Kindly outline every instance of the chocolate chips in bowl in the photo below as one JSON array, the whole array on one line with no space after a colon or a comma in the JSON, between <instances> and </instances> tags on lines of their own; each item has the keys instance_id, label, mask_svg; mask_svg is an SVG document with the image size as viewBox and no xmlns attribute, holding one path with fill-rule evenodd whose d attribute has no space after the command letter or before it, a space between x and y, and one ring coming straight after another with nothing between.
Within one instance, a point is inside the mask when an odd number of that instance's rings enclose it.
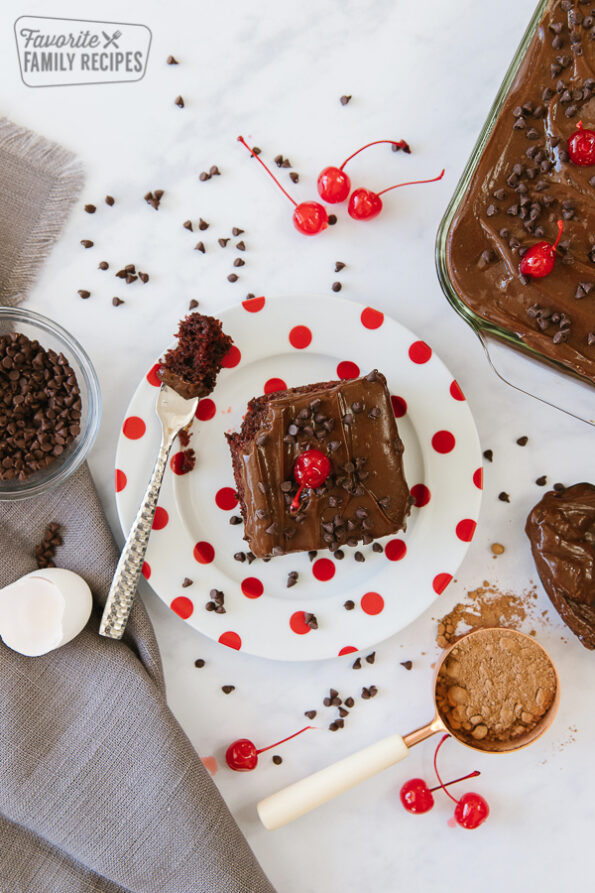
<instances>
[{"instance_id":1,"label":"chocolate chips in bowl","mask_svg":"<svg viewBox=\"0 0 595 893\"><path fill-rule=\"evenodd\" d=\"M49 319L31 311L13 308L0 308L0 499L13 500L37 495L59 484L74 472L84 460L95 438L99 426L101 399L97 376L89 358L78 342L66 331Z\"/></svg>"}]
</instances>

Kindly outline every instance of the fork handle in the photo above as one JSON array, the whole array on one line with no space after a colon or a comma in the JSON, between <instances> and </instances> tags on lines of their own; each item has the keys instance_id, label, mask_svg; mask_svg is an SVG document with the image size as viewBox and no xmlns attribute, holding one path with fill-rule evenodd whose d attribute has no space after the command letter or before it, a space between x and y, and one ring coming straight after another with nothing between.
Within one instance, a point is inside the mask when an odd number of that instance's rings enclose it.
<instances>
[{"instance_id":1,"label":"fork handle","mask_svg":"<svg viewBox=\"0 0 595 893\"><path fill-rule=\"evenodd\" d=\"M168 458L174 438L163 436L155 467L144 497L121 554L105 605L99 629L100 635L114 639L122 638L132 607L144 561L163 478L167 465Z\"/></svg>"}]
</instances>

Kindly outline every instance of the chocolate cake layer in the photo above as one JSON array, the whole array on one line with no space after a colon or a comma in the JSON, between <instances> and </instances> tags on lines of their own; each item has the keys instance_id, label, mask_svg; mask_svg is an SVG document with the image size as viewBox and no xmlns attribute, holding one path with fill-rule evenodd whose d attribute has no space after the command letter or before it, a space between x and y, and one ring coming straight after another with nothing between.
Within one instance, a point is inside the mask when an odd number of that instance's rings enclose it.
<instances>
[{"instance_id":1,"label":"chocolate cake layer","mask_svg":"<svg viewBox=\"0 0 595 893\"><path fill-rule=\"evenodd\" d=\"M595 485L583 482L567 488L563 492L549 491L529 514L525 529L530 540L534 560L543 585L560 616L587 649L595 649Z\"/></svg>"},{"instance_id":2,"label":"chocolate cake layer","mask_svg":"<svg viewBox=\"0 0 595 893\"><path fill-rule=\"evenodd\" d=\"M240 433L227 435L231 451L236 485L245 527L245 537L255 557L270 557L292 552L354 546L405 529L405 520L410 508L410 497L402 466L403 449L384 376L375 370L364 378L319 383L269 394L251 400ZM331 461L331 472L322 486L315 490L304 489L297 513L289 509L299 486L293 476L293 466L298 456L308 449L321 450Z\"/></svg>"},{"instance_id":3,"label":"chocolate cake layer","mask_svg":"<svg viewBox=\"0 0 595 893\"><path fill-rule=\"evenodd\" d=\"M157 374L163 383L173 388L178 394L186 399L207 396L213 389L224 358L232 346L232 339L223 332L221 322L216 318L196 313L187 315L180 323L176 337L178 342L176 346L166 352Z\"/></svg>"},{"instance_id":4,"label":"chocolate cake layer","mask_svg":"<svg viewBox=\"0 0 595 893\"><path fill-rule=\"evenodd\" d=\"M580 120L585 128L595 128L595 57L594 4L565 0L551 0L512 85L448 235L446 260L450 277L462 300L480 317L514 334L547 357L565 365L569 370L595 383L595 166L577 166L569 160L568 141ZM527 249L538 241L555 242L558 219L565 223L552 274L541 278L520 276L519 263Z\"/></svg>"}]
</instances>

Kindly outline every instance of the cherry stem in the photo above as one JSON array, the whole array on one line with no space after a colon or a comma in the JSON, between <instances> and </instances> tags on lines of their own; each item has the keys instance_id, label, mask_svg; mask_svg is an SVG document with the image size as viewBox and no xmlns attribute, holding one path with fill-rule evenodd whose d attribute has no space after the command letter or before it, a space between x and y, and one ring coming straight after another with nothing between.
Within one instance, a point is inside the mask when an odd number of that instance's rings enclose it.
<instances>
[{"instance_id":1,"label":"cherry stem","mask_svg":"<svg viewBox=\"0 0 595 893\"><path fill-rule=\"evenodd\" d=\"M301 483L298 490L290 506L290 511L293 512L297 511L299 507L299 502L301 493L304 488L305 484Z\"/></svg>"},{"instance_id":2,"label":"cherry stem","mask_svg":"<svg viewBox=\"0 0 595 893\"><path fill-rule=\"evenodd\" d=\"M252 156L254 158L261 164L264 169L274 181L289 200L297 207L297 203L285 189L263 161L260 158L247 144L242 136L238 136L237 140L248 149Z\"/></svg>"},{"instance_id":3,"label":"cherry stem","mask_svg":"<svg viewBox=\"0 0 595 893\"><path fill-rule=\"evenodd\" d=\"M412 185L416 185L435 182L441 180L445 173L444 168L441 173L436 177L429 179L413 181L410 181L394 185L377 193L378 197L379 196L393 189L398 188L404 186Z\"/></svg>"},{"instance_id":4,"label":"cherry stem","mask_svg":"<svg viewBox=\"0 0 595 893\"><path fill-rule=\"evenodd\" d=\"M297 732L267 747L257 750L256 753L260 754L266 751L284 743L301 734L307 730L316 728L308 725Z\"/></svg>"},{"instance_id":5,"label":"cherry stem","mask_svg":"<svg viewBox=\"0 0 595 893\"><path fill-rule=\"evenodd\" d=\"M552 246L552 249L555 251L557 248L561 238L564 226L564 222L562 220L558 220L557 223L558 231L558 235L555 241Z\"/></svg>"},{"instance_id":6,"label":"cherry stem","mask_svg":"<svg viewBox=\"0 0 595 893\"><path fill-rule=\"evenodd\" d=\"M349 156L342 164L339 169L342 171L346 164L354 157L362 151L367 148L374 145L385 143L389 143L392 145L398 146L399 148L403 148L408 145L405 140L401 140L397 141L384 139L371 142L365 145Z\"/></svg>"},{"instance_id":7,"label":"cherry stem","mask_svg":"<svg viewBox=\"0 0 595 893\"><path fill-rule=\"evenodd\" d=\"M450 785L472 778L479 776L481 774L479 770L475 770L467 775L453 780L443 784L444 785L438 785L428 790L431 792L433 792L441 788L445 788Z\"/></svg>"},{"instance_id":8,"label":"cherry stem","mask_svg":"<svg viewBox=\"0 0 595 893\"><path fill-rule=\"evenodd\" d=\"M436 775L440 784L440 787L443 788L446 794L453 802L458 803L459 801L448 792L442 780L438 771L437 764L437 757L441 747L448 738L451 737L449 734L445 734L442 738L436 749L434 756L434 767Z\"/></svg>"}]
</instances>

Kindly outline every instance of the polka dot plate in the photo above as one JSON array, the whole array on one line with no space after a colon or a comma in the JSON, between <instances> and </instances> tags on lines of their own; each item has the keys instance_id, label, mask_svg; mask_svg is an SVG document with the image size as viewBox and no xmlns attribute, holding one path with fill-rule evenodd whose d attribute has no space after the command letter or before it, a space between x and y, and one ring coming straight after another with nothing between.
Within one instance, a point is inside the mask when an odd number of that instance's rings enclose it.
<instances>
[{"instance_id":1,"label":"polka dot plate","mask_svg":"<svg viewBox=\"0 0 595 893\"><path fill-rule=\"evenodd\" d=\"M479 513L482 482L481 452L474 421L460 387L429 345L378 310L337 298L310 296L298 300L253 298L218 315L235 344L226 358L213 395L199 402L190 444L197 454L196 466L187 473L176 441L164 480L143 571L154 591L195 629L229 647L272 659L301 660L329 658L364 649L395 633L417 618L448 585L469 547ZM270 561L238 562L233 554L247 550L242 525L229 522L238 513L230 455L223 433L239 428L249 398L266 392L323 380L354 377L377 367L387 378L399 430L405 446L403 467L415 501L405 532L382 539L383 553L374 552L371 545L358 547L366 561L354 561L354 550L346 547L342 561L323 551L312 562L307 552L278 557ZM123 530L129 531L158 452L160 426L155 411L158 382L155 365L143 378L130 402L119 440L116 461L117 506ZM223 591L225 614L205 609L212 589ZM290 572L298 572L297 583L289 589L286 584ZM315 614L317 630L305 622L305 614ZM343 606L349 600L355 604L350 611Z\"/></svg>"}]
</instances>

